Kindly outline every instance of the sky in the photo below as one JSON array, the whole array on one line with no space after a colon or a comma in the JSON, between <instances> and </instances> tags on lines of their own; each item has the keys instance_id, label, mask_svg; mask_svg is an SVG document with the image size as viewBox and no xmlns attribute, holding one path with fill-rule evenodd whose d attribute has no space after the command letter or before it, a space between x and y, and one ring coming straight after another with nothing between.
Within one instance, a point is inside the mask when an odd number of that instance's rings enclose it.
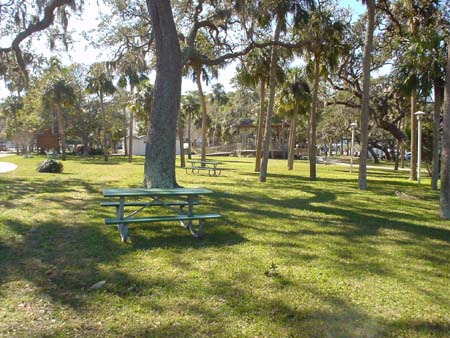
<instances>
[{"instance_id":1,"label":"sky","mask_svg":"<svg viewBox=\"0 0 450 338\"><path fill-rule=\"evenodd\" d=\"M90 64L97 61L106 61L108 55L102 51L89 46L81 34L97 27L99 11L106 11L106 7L97 5L97 0L86 0L82 15L70 17L68 30L73 32L74 44L70 46L69 53L56 53L62 59L64 64L79 63ZM237 62L234 62L219 72L219 76L203 88L207 94L210 91L213 84L219 82L224 85L225 91L232 91L233 89L230 82L234 75ZM342 7L351 9L354 14L353 18L355 19L366 10L361 1L351 0L340 0L338 4ZM193 81L189 79L183 78L182 87L182 92L193 91L197 90L197 87ZM55 55L55 52L48 51L48 47L45 41L43 40L33 42L36 49L47 51L44 56L50 56ZM7 96L9 93L4 87L3 83L0 81L0 98Z\"/></svg>"}]
</instances>

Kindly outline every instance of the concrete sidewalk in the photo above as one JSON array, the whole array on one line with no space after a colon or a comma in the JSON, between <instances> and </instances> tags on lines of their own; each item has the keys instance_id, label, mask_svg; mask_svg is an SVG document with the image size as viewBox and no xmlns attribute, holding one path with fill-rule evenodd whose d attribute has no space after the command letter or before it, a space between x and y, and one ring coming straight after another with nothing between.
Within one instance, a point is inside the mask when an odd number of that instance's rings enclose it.
<instances>
[{"instance_id":1,"label":"concrete sidewalk","mask_svg":"<svg viewBox=\"0 0 450 338\"><path fill-rule=\"evenodd\" d=\"M393 165L392 167L379 166L367 165L366 168L371 169L388 170L393 171L394 169ZM350 164L348 163L337 162L335 163L331 163L329 164L333 164L350 167ZM410 169L408 168L400 168L399 166L398 171L410 171ZM357 168L360 166L357 164L353 164L353 167Z\"/></svg>"},{"instance_id":2,"label":"concrete sidewalk","mask_svg":"<svg viewBox=\"0 0 450 338\"><path fill-rule=\"evenodd\" d=\"M5 162L0 162L0 173L5 173L10 171L14 171L17 167L17 165L11 163ZM12 154L0 154L0 158L2 158L10 155Z\"/></svg>"}]
</instances>

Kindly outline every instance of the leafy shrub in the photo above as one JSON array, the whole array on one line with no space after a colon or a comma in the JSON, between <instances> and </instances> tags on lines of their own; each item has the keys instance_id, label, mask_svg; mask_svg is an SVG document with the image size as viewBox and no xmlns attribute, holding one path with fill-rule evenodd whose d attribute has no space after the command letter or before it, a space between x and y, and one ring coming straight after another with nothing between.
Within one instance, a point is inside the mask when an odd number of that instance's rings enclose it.
<instances>
[{"instance_id":1,"label":"leafy shrub","mask_svg":"<svg viewBox=\"0 0 450 338\"><path fill-rule=\"evenodd\" d=\"M63 165L62 163L52 159L49 159L42 162L38 165L37 170L38 172L57 173L61 173L63 170Z\"/></svg>"}]
</instances>

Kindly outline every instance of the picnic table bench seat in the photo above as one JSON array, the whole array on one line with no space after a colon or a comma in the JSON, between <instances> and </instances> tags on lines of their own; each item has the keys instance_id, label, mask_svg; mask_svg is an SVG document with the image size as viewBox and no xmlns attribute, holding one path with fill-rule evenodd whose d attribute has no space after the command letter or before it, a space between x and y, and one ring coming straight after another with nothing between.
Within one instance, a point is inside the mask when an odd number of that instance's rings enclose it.
<instances>
[{"instance_id":1,"label":"picnic table bench seat","mask_svg":"<svg viewBox=\"0 0 450 338\"><path fill-rule=\"evenodd\" d=\"M188 205L188 201L171 201L167 202L161 201L153 201L149 203L150 202L144 201L133 201L129 202L124 202L124 206L176 206L183 207ZM99 205L106 207L111 207L113 206L117 208L120 206L120 202L116 201L102 201ZM193 201L194 206L195 205L199 205L197 201Z\"/></svg>"},{"instance_id":2,"label":"picnic table bench seat","mask_svg":"<svg viewBox=\"0 0 450 338\"><path fill-rule=\"evenodd\" d=\"M153 222L176 221L183 221L196 220L207 219L220 218L222 215L215 213L208 214L204 214L182 215L183 214L177 215L159 216L132 218L128 219L106 218L104 223L107 225L123 223L134 223Z\"/></svg>"}]
</instances>

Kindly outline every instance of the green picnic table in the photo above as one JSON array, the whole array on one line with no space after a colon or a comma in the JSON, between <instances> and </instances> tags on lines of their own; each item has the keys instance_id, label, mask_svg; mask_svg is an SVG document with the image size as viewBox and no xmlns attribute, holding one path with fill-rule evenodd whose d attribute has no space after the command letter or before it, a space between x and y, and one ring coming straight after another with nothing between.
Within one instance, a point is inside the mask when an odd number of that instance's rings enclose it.
<instances>
[{"instance_id":1,"label":"green picnic table","mask_svg":"<svg viewBox=\"0 0 450 338\"><path fill-rule=\"evenodd\" d=\"M188 160L187 162L191 164L191 167L186 167L186 173L191 170L191 173L195 173L197 170L197 174L202 170L208 171L209 176L217 176L221 174L222 169L217 166L223 163L216 161L204 160Z\"/></svg>"},{"instance_id":2,"label":"green picnic table","mask_svg":"<svg viewBox=\"0 0 450 338\"><path fill-rule=\"evenodd\" d=\"M126 242L128 238L128 223L145 223L171 221L179 221L183 227L188 229L195 238L201 238L203 231L203 220L222 217L217 213L194 213L194 206L199 205L198 197L202 195L213 194L211 190L203 188L176 188L168 189L146 188L112 188L108 189L103 189L103 196L107 198L114 198L117 200L111 201L105 201L101 202L101 206L110 207L116 207L116 218L105 218L105 225L117 224L122 241ZM158 213L157 208L150 208L155 211L149 216L139 217L133 217L150 207L161 207L170 210L170 215ZM125 208L133 207L135 209L125 216ZM193 221L198 220L198 225L194 226Z\"/></svg>"}]
</instances>

